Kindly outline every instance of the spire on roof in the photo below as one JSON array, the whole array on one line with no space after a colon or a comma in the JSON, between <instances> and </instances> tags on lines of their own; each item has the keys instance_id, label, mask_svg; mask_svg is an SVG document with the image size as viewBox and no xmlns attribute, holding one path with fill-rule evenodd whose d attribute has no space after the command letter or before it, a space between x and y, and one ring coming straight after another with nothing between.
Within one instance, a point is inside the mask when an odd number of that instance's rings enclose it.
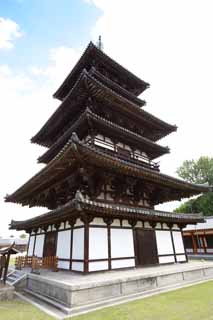
<instances>
[{"instance_id":1,"label":"spire on roof","mask_svg":"<svg viewBox=\"0 0 213 320\"><path fill-rule=\"evenodd\" d=\"M101 36L100 34L98 40L96 44L98 48L99 49L103 51L103 44L101 40Z\"/></svg>"}]
</instances>

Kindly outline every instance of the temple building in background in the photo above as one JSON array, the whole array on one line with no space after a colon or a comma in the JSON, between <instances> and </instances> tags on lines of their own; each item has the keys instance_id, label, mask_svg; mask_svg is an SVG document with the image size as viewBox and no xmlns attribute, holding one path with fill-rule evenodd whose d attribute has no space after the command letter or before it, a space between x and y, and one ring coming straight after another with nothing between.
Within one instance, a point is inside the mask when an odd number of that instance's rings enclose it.
<instances>
[{"instance_id":1,"label":"temple building in background","mask_svg":"<svg viewBox=\"0 0 213 320\"><path fill-rule=\"evenodd\" d=\"M57 109L31 141L47 148L46 152L39 157L38 161L45 164L44 168L12 194L6 197L6 201L31 207L38 206L47 207L49 211L36 217L23 221L11 221L10 229L23 230L29 233L28 256L46 257L58 256L59 268L86 273L89 272L187 261L181 230L188 224L203 222L203 217L195 214L179 214L155 210L155 206L161 203L181 199L209 191L206 186L195 185L162 173L156 159L169 152L169 148L157 143L160 139L175 131L177 127L167 123L144 110L145 101L138 97L149 85L106 55L101 49L90 42L80 59L53 96L62 102Z\"/></svg>"}]
</instances>

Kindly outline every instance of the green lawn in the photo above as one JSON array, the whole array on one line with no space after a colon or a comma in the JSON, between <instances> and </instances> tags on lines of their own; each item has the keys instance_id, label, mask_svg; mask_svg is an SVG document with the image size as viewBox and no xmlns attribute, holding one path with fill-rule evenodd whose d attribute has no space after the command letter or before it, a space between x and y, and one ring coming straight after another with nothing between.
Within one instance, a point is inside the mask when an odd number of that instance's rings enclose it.
<instances>
[{"instance_id":1,"label":"green lawn","mask_svg":"<svg viewBox=\"0 0 213 320\"><path fill-rule=\"evenodd\" d=\"M107 308L94 312L80 316L71 318L73 320L146 320L202 320L213 320L213 280L205 283L174 291L139 300L109 308Z\"/></svg>"},{"instance_id":2,"label":"green lawn","mask_svg":"<svg viewBox=\"0 0 213 320\"><path fill-rule=\"evenodd\" d=\"M53 318L42 312L41 311L30 304L24 301L18 300L19 299L11 301L4 302L0 302L0 319L3 320L53 320Z\"/></svg>"},{"instance_id":3,"label":"green lawn","mask_svg":"<svg viewBox=\"0 0 213 320\"><path fill-rule=\"evenodd\" d=\"M69 318L71 320L156 320L154 319L163 320L213 320L213 280L205 283L189 287L143 299L93 312L80 316ZM16 300L12 302L0 302L0 319L5 320L49 320L53 318L45 314L26 302Z\"/></svg>"}]
</instances>

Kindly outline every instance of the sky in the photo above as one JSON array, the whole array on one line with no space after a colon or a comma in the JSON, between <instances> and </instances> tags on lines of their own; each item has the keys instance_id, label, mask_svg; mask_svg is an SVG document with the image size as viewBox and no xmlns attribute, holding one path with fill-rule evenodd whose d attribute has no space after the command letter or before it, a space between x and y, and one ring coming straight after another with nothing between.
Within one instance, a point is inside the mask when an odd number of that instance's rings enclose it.
<instances>
[{"instance_id":1,"label":"sky","mask_svg":"<svg viewBox=\"0 0 213 320\"><path fill-rule=\"evenodd\" d=\"M175 176L177 168L187 159L197 159L201 156L213 156L212 139L212 113L213 97L212 93L213 77L213 22L212 15L213 5L211 0L104 0L5 0L0 2L0 139L1 146L0 171L0 210L1 214L0 237L18 233L7 229L11 219L23 220L48 211L44 208L30 208L4 202L5 195L13 192L42 168L43 164L37 164L37 159L46 149L30 143L30 139L41 127L59 105L58 101L52 98L53 94L77 61L91 39L95 44L101 34L106 53L152 86L141 95L147 102L145 110L170 123L178 125L178 131L161 140L160 144L170 147L171 153L159 159L162 172ZM157 208L164 210L172 210L180 204L179 202L165 203Z\"/></svg>"}]
</instances>

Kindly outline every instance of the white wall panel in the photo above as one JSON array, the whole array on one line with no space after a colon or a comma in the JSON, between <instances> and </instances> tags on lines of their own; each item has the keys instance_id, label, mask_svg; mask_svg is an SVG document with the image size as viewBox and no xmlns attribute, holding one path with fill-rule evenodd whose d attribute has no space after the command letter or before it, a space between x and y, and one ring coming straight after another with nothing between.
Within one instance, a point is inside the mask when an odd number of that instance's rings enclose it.
<instances>
[{"instance_id":1,"label":"white wall panel","mask_svg":"<svg viewBox=\"0 0 213 320\"><path fill-rule=\"evenodd\" d=\"M165 256L163 257L159 257L159 263L161 264L166 263L170 263L175 262L174 256Z\"/></svg>"},{"instance_id":2,"label":"white wall panel","mask_svg":"<svg viewBox=\"0 0 213 320\"><path fill-rule=\"evenodd\" d=\"M158 255L162 255L171 254L175 253L173 251L172 241L170 231L156 230L156 235L157 245Z\"/></svg>"},{"instance_id":3,"label":"white wall panel","mask_svg":"<svg viewBox=\"0 0 213 320\"><path fill-rule=\"evenodd\" d=\"M89 230L89 259L108 259L108 245L107 228L94 228L90 227Z\"/></svg>"},{"instance_id":4,"label":"white wall panel","mask_svg":"<svg viewBox=\"0 0 213 320\"><path fill-rule=\"evenodd\" d=\"M83 262L72 262L72 270L77 271L84 271L84 267Z\"/></svg>"},{"instance_id":5,"label":"white wall panel","mask_svg":"<svg viewBox=\"0 0 213 320\"><path fill-rule=\"evenodd\" d=\"M188 248L186 249L187 253L192 253L193 251L193 249L190 249Z\"/></svg>"},{"instance_id":6,"label":"white wall panel","mask_svg":"<svg viewBox=\"0 0 213 320\"><path fill-rule=\"evenodd\" d=\"M213 253L213 249L211 249L207 248L207 253ZM188 250L187 249L187 251L188 251Z\"/></svg>"},{"instance_id":7,"label":"white wall panel","mask_svg":"<svg viewBox=\"0 0 213 320\"><path fill-rule=\"evenodd\" d=\"M113 270L114 269L121 268L130 267L134 267L135 265L135 259L126 259L122 260L112 260L111 265Z\"/></svg>"},{"instance_id":8,"label":"white wall panel","mask_svg":"<svg viewBox=\"0 0 213 320\"><path fill-rule=\"evenodd\" d=\"M89 262L89 269L90 273L92 271L107 270L108 270L108 261L101 261L97 262Z\"/></svg>"},{"instance_id":9,"label":"white wall panel","mask_svg":"<svg viewBox=\"0 0 213 320\"><path fill-rule=\"evenodd\" d=\"M111 257L113 258L126 257L130 257L134 256L134 251L133 234L132 229L115 229L111 228Z\"/></svg>"},{"instance_id":10,"label":"white wall panel","mask_svg":"<svg viewBox=\"0 0 213 320\"><path fill-rule=\"evenodd\" d=\"M43 251L44 241L45 235L43 234L41 235L37 235L36 238L35 248L34 255L38 257L43 257Z\"/></svg>"},{"instance_id":11,"label":"white wall panel","mask_svg":"<svg viewBox=\"0 0 213 320\"><path fill-rule=\"evenodd\" d=\"M34 246L35 236L30 236L29 242L28 255L28 256L32 256L33 254L33 250Z\"/></svg>"},{"instance_id":12,"label":"white wall panel","mask_svg":"<svg viewBox=\"0 0 213 320\"><path fill-rule=\"evenodd\" d=\"M73 246L72 259L80 259L78 260L84 259L84 228L80 228L78 229L74 229L73 232Z\"/></svg>"},{"instance_id":13,"label":"white wall panel","mask_svg":"<svg viewBox=\"0 0 213 320\"><path fill-rule=\"evenodd\" d=\"M182 262L186 261L186 256L184 255L178 255L176 256L177 262Z\"/></svg>"},{"instance_id":14,"label":"white wall panel","mask_svg":"<svg viewBox=\"0 0 213 320\"><path fill-rule=\"evenodd\" d=\"M177 231L174 231L172 232L173 236L175 251L176 254L181 253L185 253L184 248L182 236L181 232Z\"/></svg>"},{"instance_id":15,"label":"white wall panel","mask_svg":"<svg viewBox=\"0 0 213 320\"><path fill-rule=\"evenodd\" d=\"M62 261L58 260L58 268L69 270L70 266L70 262L66 261Z\"/></svg>"},{"instance_id":16,"label":"white wall panel","mask_svg":"<svg viewBox=\"0 0 213 320\"><path fill-rule=\"evenodd\" d=\"M70 259L70 255L71 237L71 230L66 230L68 231L62 231L58 232L57 247L56 255L58 258L69 259Z\"/></svg>"}]
</instances>

